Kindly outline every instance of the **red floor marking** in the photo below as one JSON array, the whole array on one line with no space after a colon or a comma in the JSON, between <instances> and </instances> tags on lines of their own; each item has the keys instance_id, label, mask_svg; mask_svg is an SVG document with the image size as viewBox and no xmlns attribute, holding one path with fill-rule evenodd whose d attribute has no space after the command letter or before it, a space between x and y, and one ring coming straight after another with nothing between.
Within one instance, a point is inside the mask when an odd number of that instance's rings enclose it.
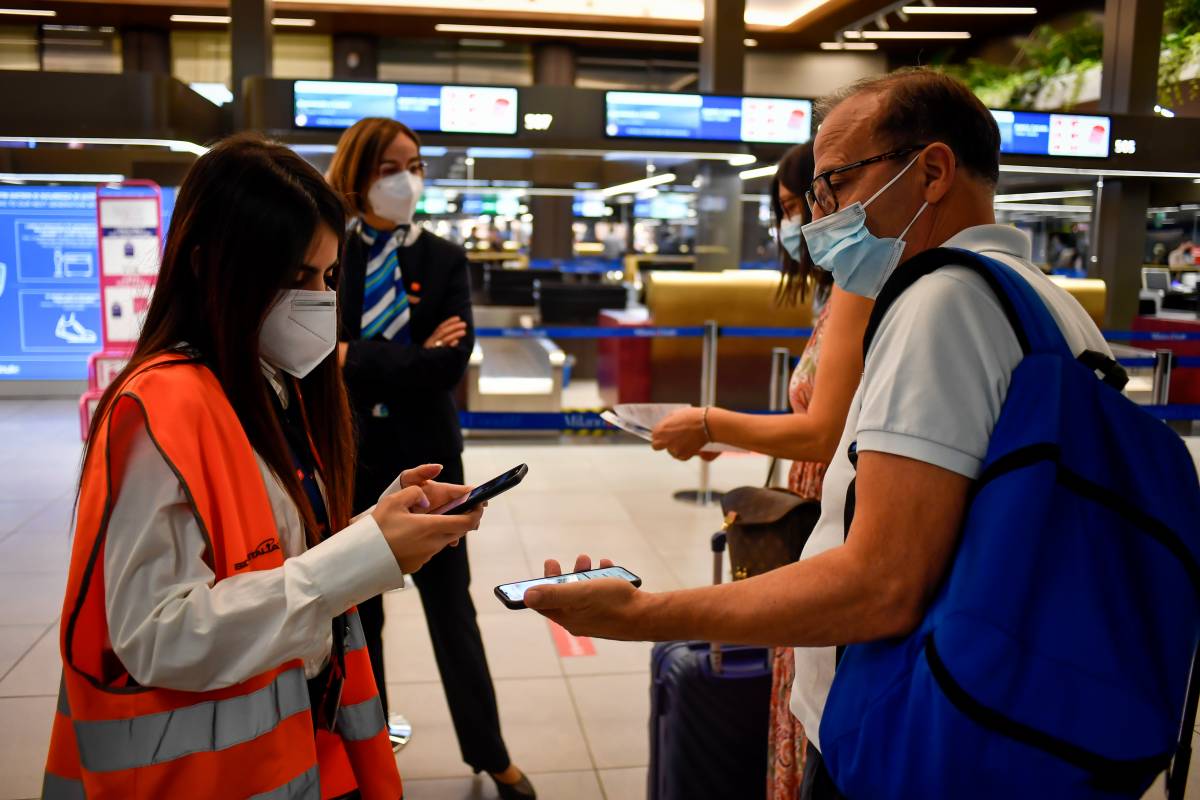
<instances>
[{"instance_id":1,"label":"red floor marking","mask_svg":"<svg viewBox=\"0 0 1200 800\"><path fill-rule=\"evenodd\" d=\"M587 637L575 637L562 627L551 620L546 620L549 625L560 657L592 656L596 654L593 640Z\"/></svg>"}]
</instances>

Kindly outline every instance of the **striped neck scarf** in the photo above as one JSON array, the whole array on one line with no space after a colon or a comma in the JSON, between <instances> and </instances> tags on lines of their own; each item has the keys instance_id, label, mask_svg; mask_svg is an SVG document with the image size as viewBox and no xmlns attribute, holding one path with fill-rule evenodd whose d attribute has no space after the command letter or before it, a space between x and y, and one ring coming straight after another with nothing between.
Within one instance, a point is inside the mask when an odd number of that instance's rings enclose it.
<instances>
[{"instance_id":1,"label":"striped neck scarf","mask_svg":"<svg viewBox=\"0 0 1200 800\"><path fill-rule=\"evenodd\" d=\"M390 233L378 231L359 220L359 234L368 246L368 250L361 330L361 339L380 338L407 344L411 342L409 327L411 311L398 260L398 250L404 246L411 228L403 224Z\"/></svg>"}]
</instances>

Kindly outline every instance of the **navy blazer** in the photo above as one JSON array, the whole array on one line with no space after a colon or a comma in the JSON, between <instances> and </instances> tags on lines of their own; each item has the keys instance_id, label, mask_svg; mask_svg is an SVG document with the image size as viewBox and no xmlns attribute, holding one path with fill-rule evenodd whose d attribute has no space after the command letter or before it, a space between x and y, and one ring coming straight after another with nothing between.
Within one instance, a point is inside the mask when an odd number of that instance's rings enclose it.
<instances>
[{"instance_id":1,"label":"navy blazer","mask_svg":"<svg viewBox=\"0 0 1200 800\"><path fill-rule=\"evenodd\" d=\"M462 439L453 393L465 373L475 341L467 258L464 249L424 230L411 246L398 250L398 259L411 310L409 329L412 344L360 338L368 246L357 233L349 232L343 254L339 292L343 340L349 343L344 373L359 434L359 466L357 474L355 512L368 508L402 470L426 463L451 463L461 457ZM468 323L467 335L454 347L424 348L424 344L441 322L456 315Z\"/></svg>"}]
</instances>

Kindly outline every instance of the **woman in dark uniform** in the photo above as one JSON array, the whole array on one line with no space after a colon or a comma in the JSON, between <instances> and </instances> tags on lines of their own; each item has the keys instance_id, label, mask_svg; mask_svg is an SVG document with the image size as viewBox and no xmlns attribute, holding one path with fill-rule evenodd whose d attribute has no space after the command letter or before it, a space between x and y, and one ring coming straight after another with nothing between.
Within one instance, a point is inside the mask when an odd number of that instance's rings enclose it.
<instances>
[{"instance_id":1,"label":"woman in dark uniform","mask_svg":"<svg viewBox=\"0 0 1200 800\"><path fill-rule=\"evenodd\" d=\"M357 123L343 134L329 169L329 182L344 196L355 217L345 243L340 290L344 329L339 351L359 431L359 461L355 492L355 510L367 508L402 470L421 464L442 464L441 482L463 483L462 438L452 392L463 377L474 345L467 260L463 249L413 225L413 215L423 187L424 170L418 135L394 119L368 118ZM441 552L413 576L422 597L429 633L464 760L476 772L486 771L494 778L502 798L534 798L533 787L510 759L501 735L495 695L469 589L469 567L465 542ZM359 605L375 675L385 681L381 638L383 621L381 597Z\"/></svg>"}]
</instances>

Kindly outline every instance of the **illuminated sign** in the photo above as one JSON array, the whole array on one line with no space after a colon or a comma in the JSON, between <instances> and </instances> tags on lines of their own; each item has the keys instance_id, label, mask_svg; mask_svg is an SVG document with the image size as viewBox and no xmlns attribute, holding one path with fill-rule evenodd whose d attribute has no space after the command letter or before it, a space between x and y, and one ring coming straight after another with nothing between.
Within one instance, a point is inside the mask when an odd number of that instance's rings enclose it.
<instances>
[{"instance_id":1,"label":"illuminated sign","mask_svg":"<svg viewBox=\"0 0 1200 800\"><path fill-rule=\"evenodd\" d=\"M367 117L386 117L402 122L414 130L424 132L516 135L518 127L517 89L509 87L372 83L333 81L294 81L293 88L295 126L299 128L344 129Z\"/></svg>"},{"instance_id":2,"label":"illuminated sign","mask_svg":"<svg viewBox=\"0 0 1200 800\"><path fill-rule=\"evenodd\" d=\"M549 129L553 123L554 116L549 113L528 113L524 115L524 126L526 130L535 131L544 131Z\"/></svg>"},{"instance_id":3,"label":"illuminated sign","mask_svg":"<svg viewBox=\"0 0 1200 800\"><path fill-rule=\"evenodd\" d=\"M606 91L606 134L611 137L796 144L810 141L812 133L812 102L807 99L722 96L692 94Z\"/></svg>"},{"instance_id":4,"label":"illuminated sign","mask_svg":"<svg viewBox=\"0 0 1200 800\"><path fill-rule=\"evenodd\" d=\"M1002 154L1095 158L1106 158L1110 155L1111 118L1106 116L995 110L990 110L1000 129Z\"/></svg>"}]
</instances>

